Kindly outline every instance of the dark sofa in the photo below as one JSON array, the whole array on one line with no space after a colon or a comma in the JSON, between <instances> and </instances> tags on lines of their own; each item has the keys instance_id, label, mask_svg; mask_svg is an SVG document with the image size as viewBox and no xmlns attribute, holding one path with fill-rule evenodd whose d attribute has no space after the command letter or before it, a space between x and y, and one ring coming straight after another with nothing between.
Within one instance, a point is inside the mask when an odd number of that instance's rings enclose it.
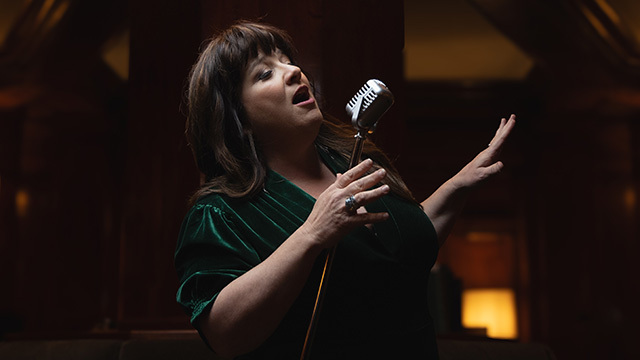
<instances>
[{"instance_id":1,"label":"dark sofa","mask_svg":"<svg viewBox=\"0 0 640 360\"><path fill-rule=\"evenodd\" d=\"M166 336L134 336L128 339L85 339L63 340L16 340L0 342L0 360L216 360L221 359L212 353L197 336ZM529 360L544 360L555 359L554 355L550 349L544 345L532 343L523 343L489 340L466 340L438 339L441 360L499 360L506 359Z\"/></svg>"}]
</instances>

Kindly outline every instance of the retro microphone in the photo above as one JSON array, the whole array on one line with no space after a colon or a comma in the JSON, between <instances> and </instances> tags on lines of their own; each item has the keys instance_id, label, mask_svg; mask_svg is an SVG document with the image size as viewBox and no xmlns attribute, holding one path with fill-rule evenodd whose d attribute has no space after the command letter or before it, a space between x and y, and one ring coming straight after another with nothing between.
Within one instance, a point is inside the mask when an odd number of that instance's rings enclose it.
<instances>
[{"instance_id":1,"label":"retro microphone","mask_svg":"<svg viewBox=\"0 0 640 360\"><path fill-rule=\"evenodd\" d=\"M394 98L392 94L385 84L381 81L376 79L370 79L365 84L348 103L345 108L347 112L351 117L352 125L358 130L365 130L369 132L369 129L374 129L378 121L386 112L394 102Z\"/></svg>"},{"instance_id":2,"label":"retro microphone","mask_svg":"<svg viewBox=\"0 0 640 360\"><path fill-rule=\"evenodd\" d=\"M357 131L355 137L356 141L350 162L349 169L353 167L359 163L363 144L367 134L372 134L374 131L380 118L384 115L394 102L394 98L392 94L385 84L379 80L370 78L349 102L346 106L346 111L351 117L352 124Z\"/></svg>"},{"instance_id":3,"label":"retro microphone","mask_svg":"<svg viewBox=\"0 0 640 360\"><path fill-rule=\"evenodd\" d=\"M384 115L394 102L394 98L392 94L385 84L379 80L375 79L369 79L358 91L348 103L346 106L346 111L351 117L352 124L357 131L355 138L356 140L349 164L349 170L360 162L364 142L367 134L372 134L374 131L380 118ZM301 356L301 360L305 360L309 359L311 347L315 333L319 316L327 286L326 285L331 269L332 264L337 246L333 246L326 254L325 263L313 311L311 320L309 324Z\"/></svg>"}]
</instances>

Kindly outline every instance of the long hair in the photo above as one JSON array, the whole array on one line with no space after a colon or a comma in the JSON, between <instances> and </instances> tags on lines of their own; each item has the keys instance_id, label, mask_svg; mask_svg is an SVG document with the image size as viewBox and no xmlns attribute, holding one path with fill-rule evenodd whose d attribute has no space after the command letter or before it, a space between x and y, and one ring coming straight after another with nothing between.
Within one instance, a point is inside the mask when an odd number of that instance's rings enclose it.
<instances>
[{"instance_id":1,"label":"long hair","mask_svg":"<svg viewBox=\"0 0 640 360\"><path fill-rule=\"evenodd\" d=\"M294 63L297 53L289 35L282 30L266 24L246 22L240 22L225 30L209 41L191 70L187 95L188 113L185 132L199 170L205 175L205 184L192 196L192 201L211 193L222 193L234 198L251 197L263 190L267 172L267 165L255 139L241 100L242 85L247 64L261 52L269 56L278 49ZM334 118L323 113L324 119L316 139L316 145L330 149L346 159L350 156L353 145L353 129ZM389 185L393 192L411 201L416 202L410 192L385 154L367 139L362 154L375 161L374 170L383 166L389 173L383 182Z\"/></svg>"}]
</instances>

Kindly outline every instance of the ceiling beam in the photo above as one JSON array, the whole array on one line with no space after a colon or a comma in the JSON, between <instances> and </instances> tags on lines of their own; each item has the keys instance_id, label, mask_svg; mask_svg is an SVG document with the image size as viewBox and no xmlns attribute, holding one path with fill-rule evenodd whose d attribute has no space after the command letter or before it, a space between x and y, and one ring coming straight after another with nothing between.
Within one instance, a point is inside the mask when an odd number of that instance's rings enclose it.
<instances>
[{"instance_id":1,"label":"ceiling beam","mask_svg":"<svg viewBox=\"0 0 640 360\"><path fill-rule=\"evenodd\" d=\"M638 84L640 79L640 71L637 60L637 44L633 43L623 22L611 20L611 9L606 8L607 2L596 0L542 1L537 0L467 0L505 35L536 61L538 65L552 76L580 83L585 81L596 84L609 84L613 82L627 84ZM600 32L597 27L598 23L603 26Z\"/></svg>"}]
</instances>

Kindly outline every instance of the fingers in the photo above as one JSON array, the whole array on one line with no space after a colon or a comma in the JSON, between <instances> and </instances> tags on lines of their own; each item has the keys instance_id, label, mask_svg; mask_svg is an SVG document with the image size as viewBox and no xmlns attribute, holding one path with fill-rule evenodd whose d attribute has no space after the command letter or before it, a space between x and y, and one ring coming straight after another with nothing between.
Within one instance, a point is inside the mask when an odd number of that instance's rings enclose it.
<instances>
[{"instance_id":1,"label":"fingers","mask_svg":"<svg viewBox=\"0 0 640 360\"><path fill-rule=\"evenodd\" d=\"M502 162L500 161L497 162L485 168L485 170L488 176L490 176L496 174L500 172L504 166Z\"/></svg>"},{"instance_id":2,"label":"fingers","mask_svg":"<svg viewBox=\"0 0 640 360\"><path fill-rule=\"evenodd\" d=\"M355 199L355 204L348 201L344 209L352 218L351 220L364 224L365 223L382 221L388 217L385 213L373 215L368 213L362 214L356 214L355 210L376 200L390 192L389 186L385 185L372 189L375 185L380 183L386 175L386 170L380 169L370 174L363 176L373 165L373 161L366 159L353 168L338 176L335 183L335 190L338 191L338 197L343 196L345 200L351 196Z\"/></svg>"},{"instance_id":3,"label":"fingers","mask_svg":"<svg viewBox=\"0 0 640 360\"><path fill-rule=\"evenodd\" d=\"M499 151L500 148L504 142L511 132L515 124L515 116L513 113L508 120L504 118L501 119L500 125L489 145L490 148L495 151Z\"/></svg>"},{"instance_id":4,"label":"fingers","mask_svg":"<svg viewBox=\"0 0 640 360\"><path fill-rule=\"evenodd\" d=\"M386 175L386 170L380 169L370 174L364 175L373 167L373 161L367 159L344 173L338 175L334 183L330 186L318 197L311 213L305 222L306 226L310 231L322 234L322 246L333 246L349 232L357 226L380 222L389 218L389 214L384 212L376 213L370 213L360 207L367 205L389 193L390 189L388 185L384 185L374 188L373 187L381 182Z\"/></svg>"},{"instance_id":5,"label":"fingers","mask_svg":"<svg viewBox=\"0 0 640 360\"><path fill-rule=\"evenodd\" d=\"M358 206L363 206L368 204L389 193L390 189L388 185L384 185L374 189L366 191L358 192L353 195Z\"/></svg>"},{"instance_id":6,"label":"fingers","mask_svg":"<svg viewBox=\"0 0 640 360\"><path fill-rule=\"evenodd\" d=\"M494 137L499 136L503 130L507 122L508 121L504 118L501 118L500 124L498 129L497 130L495 135L494 136Z\"/></svg>"},{"instance_id":7,"label":"fingers","mask_svg":"<svg viewBox=\"0 0 640 360\"><path fill-rule=\"evenodd\" d=\"M356 166L343 174L338 176L336 180L335 185L339 188L345 189L350 194L355 194L366 190L378 183L386 176L386 170L380 169L368 175L363 176L373 165L373 161L370 159L366 159Z\"/></svg>"},{"instance_id":8,"label":"fingers","mask_svg":"<svg viewBox=\"0 0 640 360\"><path fill-rule=\"evenodd\" d=\"M498 128L495 133L494 138L498 136L504 127L506 125L507 121L505 118L501 118L501 120Z\"/></svg>"},{"instance_id":9,"label":"fingers","mask_svg":"<svg viewBox=\"0 0 640 360\"><path fill-rule=\"evenodd\" d=\"M369 189L380 182L386 175L386 171L383 169L379 169L373 173L363 177L353 182L344 188L349 194L356 194L365 191Z\"/></svg>"},{"instance_id":10,"label":"fingers","mask_svg":"<svg viewBox=\"0 0 640 360\"><path fill-rule=\"evenodd\" d=\"M366 173L373 165L373 161L370 159L365 159L357 165L343 174L337 176L336 185L340 188L344 188L351 183Z\"/></svg>"}]
</instances>

